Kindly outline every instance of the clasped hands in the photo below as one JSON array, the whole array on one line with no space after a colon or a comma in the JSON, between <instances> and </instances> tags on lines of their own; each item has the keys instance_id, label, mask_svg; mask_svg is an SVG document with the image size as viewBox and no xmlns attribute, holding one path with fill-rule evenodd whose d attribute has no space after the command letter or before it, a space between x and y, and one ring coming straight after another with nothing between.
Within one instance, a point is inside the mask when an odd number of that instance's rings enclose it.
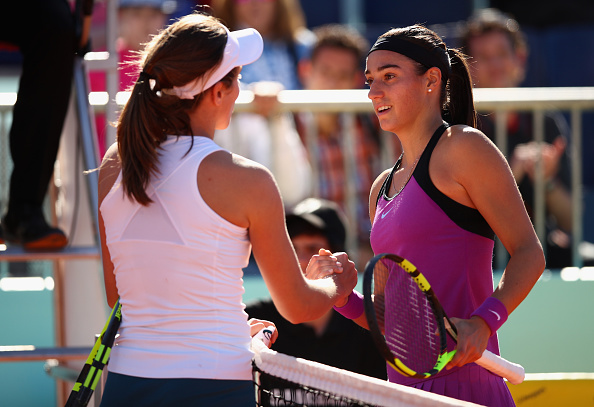
<instances>
[{"instance_id":1,"label":"clasped hands","mask_svg":"<svg viewBox=\"0 0 594 407\"><path fill-rule=\"evenodd\" d=\"M311 280L326 278L332 278L337 288L335 305L340 307L345 305L349 295L355 287L357 283L357 271L354 262L350 260L345 252L341 252L333 253L325 249L320 249L318 255L312 256L304 273L305 277Z\"/></svg>"}]
</instances>

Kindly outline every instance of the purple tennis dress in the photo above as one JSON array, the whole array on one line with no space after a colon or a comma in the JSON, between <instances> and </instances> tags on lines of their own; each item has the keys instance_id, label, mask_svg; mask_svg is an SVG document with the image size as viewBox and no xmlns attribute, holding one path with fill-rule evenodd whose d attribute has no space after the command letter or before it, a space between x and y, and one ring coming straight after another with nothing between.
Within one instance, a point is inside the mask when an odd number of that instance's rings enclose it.
<instances>
[{"instance_id":1,"label":"purple tennis dress","mask_svg":"<svg viewBox=\"0 0 594 407\"><path fill-rule=\"evenodd\" d=\"M494 235L492 230L478 210L462 205L443 194L434 185L429 175L429 164L432 153L439 139L448 126L445 122L435 132L424 151L411 178L399 194L393 197L387 195L394 171L400 166L398 162L383 185L379 195L371 236L371 243L374 253L393 253L410 260L427 278L448 316L466 319L493 292L492 262ZM487 406L515 406L514 402L503 379L472 362L460 368L446 369L429 379L417 379L403 376L388 365L388 381ZM487 349L499 355L497 335L489 339ZM448 337L448 350L455 349L455 342Z\"/></svg>"}]
</instances>

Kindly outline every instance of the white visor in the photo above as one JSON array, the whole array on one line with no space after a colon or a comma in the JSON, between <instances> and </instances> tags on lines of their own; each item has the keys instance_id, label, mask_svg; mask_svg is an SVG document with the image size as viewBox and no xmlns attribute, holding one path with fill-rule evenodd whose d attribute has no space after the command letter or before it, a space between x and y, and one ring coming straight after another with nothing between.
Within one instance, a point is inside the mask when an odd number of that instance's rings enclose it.
<instances>
[{"instance_id":1,"label":"white visor","mask_svg":"<svg viewBox=\"0 0 594 407\"><path fill-rule=\"evenodd\" d=\"M231 32L225 27L227 34L227 41L221 63L216 68L209 71L204 75L182 86L169 89L161 89L162 92L170 95L174 95L182 99L192 99L197 95L208 89L227 75L233 68L249 64L257 60L263 52L263 41L261 36L257 30L249 28Z\"/></svg>"}]
</instances>

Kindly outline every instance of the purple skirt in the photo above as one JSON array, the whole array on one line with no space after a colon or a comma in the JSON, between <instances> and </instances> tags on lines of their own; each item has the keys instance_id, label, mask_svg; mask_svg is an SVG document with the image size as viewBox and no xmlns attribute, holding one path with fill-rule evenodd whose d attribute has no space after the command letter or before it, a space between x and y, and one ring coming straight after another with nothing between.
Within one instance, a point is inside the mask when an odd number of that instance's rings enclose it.
<instances>
[{"instance_id":1,"label":"purple skirt","mask_svg":"<svg viewBox=\"0 0 594 407\"><path fill-rule=\"evenodd\" d=\"M504 380L500 377L473 363L464 366L448 374L442 375L432 379L423 380L409 385L412 387L437 394L490 407L514 407L515 403Z\"/></svg>"}]
</instances>

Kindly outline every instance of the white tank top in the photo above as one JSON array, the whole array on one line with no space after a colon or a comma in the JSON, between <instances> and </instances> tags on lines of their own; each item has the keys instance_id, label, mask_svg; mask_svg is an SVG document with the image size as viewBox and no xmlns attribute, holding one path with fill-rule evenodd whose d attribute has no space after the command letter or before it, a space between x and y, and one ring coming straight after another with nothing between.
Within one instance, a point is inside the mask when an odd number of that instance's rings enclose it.
<instances>
[{"instance_id":1,"label":"white tank top","mask_svg":"<svg viewBox=\"0 0 594 407\"><path fill-rule=\"evenodd\" d=\"M203 137L170 137L159 148L159 174L152 178L146 192L153 202L148 206L143 206L124 196L121 184L121 173L100 208L105 224L106 240L112 260L123 313L120 335L112 352L109 367L110 371L133 376L156 378L196 378L250 380L252 353L249 348L250 334L242 297L244 292L242 268L247 265L251 248L247 230L230 223L212 210L203 200L197 186L197 171L202 160L208 155L222 149L210 139Z\"/></svg>"}]
</instances>

